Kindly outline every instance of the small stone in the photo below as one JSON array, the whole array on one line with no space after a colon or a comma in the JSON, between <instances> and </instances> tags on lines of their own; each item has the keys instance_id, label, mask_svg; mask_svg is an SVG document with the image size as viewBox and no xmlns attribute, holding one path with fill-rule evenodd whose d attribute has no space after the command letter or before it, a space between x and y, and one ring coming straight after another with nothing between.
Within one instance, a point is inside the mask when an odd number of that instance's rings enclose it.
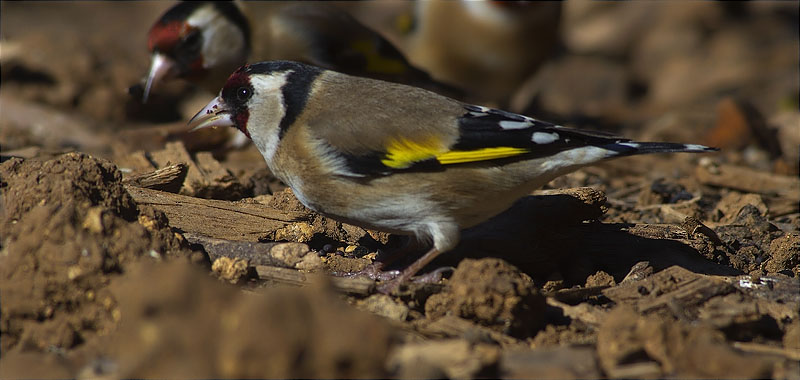
<instances>
[{"instance_id":1,"label":"small stone","mask_svg":"<svg viewBox=\"0 0 800 380\"><path fill-rule=\"evenodd\" d=\"M247 276L248 270L248 264L247 260L241 259L234 259L226 257L219 257L212 265L212 271L221 279L233 284L239 283L241 281Z\"/></svg>"},{"instance_id":2,"label":"small stone","mask_svg":"<svg viewBox=\"0 0 800 380\"><path fill-rule=\"evenodd\" d=\"M359 304L357 305L362 309L389 319L400 321L404 321L408 318L409 308L405 304L396 302L389 296L382 294L375 294L357 303Z\"/></svg>"},{"instance_id":3,"label":"small stone","mask_svg":"<svg viewBox=\"0 0 800 380\"><path fill-rule=\"evenodd\" d=\"M273 246L270 250L269 254L274 258L283 262L288 267L293 267L303 260L304 256L311 252L309 246L303 243L283 243Z\"/></svg>"},{"instance_id":4,"label":"small stone","mask_svg":"<svg viewBox=\"0 0 800 380\"><path fill-rule=\"evenodd\" d=\"M274 240L281 241L289 241L305 243L311 240L314 234L314 229L309 223L303 222L296 222L288 225L276 231L275 232Z\"/></svg>"},{"instance_id":5,"label":"small stone","mask_svg":"<svg viewBox=\"0 0 800 380\"><path fill-rule=\"evenodd\" d=\"M606 286L615 286L616 283L613 277L609 274L603 271L598 271L593 275L589 276L586 281L585 287Z\"/></svg>"},{"instance_id":6,"label":"small stone","mask_svg":"<svg viewBox=\"0 0 800 380\"><path fill-rule=\"evenodd\" d=\"M96 206L89 209L85 218L82 226L86 229L94 233L101 234L104 230L102 221L103 213L103 207Z\"/></svg>"}]
</instances>

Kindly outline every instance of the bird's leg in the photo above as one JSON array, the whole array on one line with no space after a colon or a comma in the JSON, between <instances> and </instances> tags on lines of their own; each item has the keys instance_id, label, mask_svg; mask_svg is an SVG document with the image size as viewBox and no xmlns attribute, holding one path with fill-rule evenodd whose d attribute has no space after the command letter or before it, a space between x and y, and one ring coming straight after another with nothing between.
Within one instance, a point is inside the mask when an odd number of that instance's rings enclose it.
<instances>
[{"instance_id":1,"label":"bird's leg","mask_svg":"<svg viewBox=\"0 0 800 380\"><path fill-rule=\"evenodd\" d=\"M349 277L366 276L374 280L378 280L385 281L390 280L398 276L401 272L397 270L383 271L383 268L389 265L398 259L409 254L414 254L421 251L421 243L412 237L408 237L406 242L399 248L382 253L375 261L360 271L351 273L345 273L344 275Z\"/></svg>"},{"instance_id":2,"label":"bird's leg","mask_svg":"<svg viewBox=\"0 0 800 380\"><path fill-rule=\"evenodd\" d=\"M431 248L427 253L406 268L397 276L390 280L385 282L378 286L377 290L382 293L387 294L391 293L399 288L402 283L408 280L415 274L438 256L441 252L435 248Z\"/></svg>"}]
</instances>

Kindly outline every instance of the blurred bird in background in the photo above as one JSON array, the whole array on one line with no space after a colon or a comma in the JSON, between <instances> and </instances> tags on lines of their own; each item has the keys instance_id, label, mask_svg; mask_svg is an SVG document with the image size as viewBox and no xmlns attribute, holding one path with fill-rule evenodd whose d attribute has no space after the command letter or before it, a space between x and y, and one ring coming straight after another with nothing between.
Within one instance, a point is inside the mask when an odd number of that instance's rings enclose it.
<instances>
[{"instance_id":1,"label":"blurred bird in background","mask_svg":"<svg viewBox=\"0 0 800 380\"><path fill-rule=\"evenodd\" d=\"M562 6L560 2L513 1L421 1L414 3L413 14L406 32L407 55L412 63L427 70L434 78L449 83L457 84L479 99L504 105L522 82L535 72L539 66L553 55L559 44L559 27Z\"/></svg>"},{"instance_id":2,"label":"blurred bird in background","mask_svg":"<svg viewBox=\"0 0 800 380\"><path fill-rule=\"evenodd\" d=\"M187 2L181 2L172 7L153 25L148 34L148 47L152 55L150 68L141 97L145 103L153 89L161 83L176 78L183 78L215 93L231 72L247 61L248 57L258 60L286 59L299 61L350 74L412 85L458 97L461 93L455 87L436 82L425 72L411 65L399 50L379 34L364 25L344 11L334 6L319 2L293 3Z\"/></svg>"}]
</instances>

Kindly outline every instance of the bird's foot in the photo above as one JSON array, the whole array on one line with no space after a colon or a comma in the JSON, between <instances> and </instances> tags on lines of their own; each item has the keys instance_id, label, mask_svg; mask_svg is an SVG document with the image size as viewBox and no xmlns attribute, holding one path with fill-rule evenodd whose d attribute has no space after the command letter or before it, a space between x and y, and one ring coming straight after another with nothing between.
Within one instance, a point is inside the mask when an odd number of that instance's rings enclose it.
<instances>
[{"instance_id":1,"label":"bird's foot","mask_svg":"<svg viewBox=\"0 0 800 380\"><path fill-rule=\"evenodd\" d=\"M443 274L447 272L451 272L456 269L452 267L442 267L420 276L416 276L410 279L413 283L431 284L438 283L443 278ZM397 291L402 283L406 280L402 272L397 274L392 278L381 283L376 289L379 293L390 294Z\"/></svg>"}]
</instances>

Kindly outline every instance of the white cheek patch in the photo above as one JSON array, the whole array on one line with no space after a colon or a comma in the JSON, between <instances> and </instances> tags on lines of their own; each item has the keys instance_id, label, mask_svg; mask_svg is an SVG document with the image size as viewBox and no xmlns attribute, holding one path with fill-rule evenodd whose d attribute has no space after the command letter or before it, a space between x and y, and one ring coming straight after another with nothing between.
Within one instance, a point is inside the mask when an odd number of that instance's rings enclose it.
<instances>
[{"instance_id":1,"label":"white cheek patch","mask_svg":"<svg viewBox=\"0 0 800 380\"><path fill-rule=\"evenodd\" d=\"M270 75L252 75L249 77L251 85L252 85L257 93L261 93L262 95L269 95L266 93L273 91L280 93L281 88L287 83L287 76L293 71L286 71L288 72ZM258 94L254 94L255 97Z\"/></svg>"},{"instance_id":2,"label":"white cheek patch","mask_svg":"<svg viewBox=\"0 0 800 380\"><path fill-rule=\"evenodd\" d=\"M190 16L186 21L189 25L193 26L198 27L208 24L216 15L212 5L206 5L206 6L199 8L194 12Z\"/></svg>"},{"instance_id":3,"label":"white cheek patch","mask_svg":"<svg viewBox=\"0 0 800 380\"><path fill-rule=\"evenodd\" d=\"M549 144L559 139L559 135L554 132L549 133L545 132L534 132L532 135L532 142L539 144Z\"/></svg>"},{"instance_id":4,"label":"white cheek patch","mask_svg":"<svg viewBox=\"0 0 800 380\"><path fill-rule=\"evenodd\" d=\"M187 19L186 23L203 31L203 44L202 48L203 60L203 66L207 68L232 61L237 61L243 58L240 54L231 54L231 52L237 52L244 51L244 37L239 29L216 11L211 4L198 9Z\"/></svg>"},{"instance_id":5,"label":"white cheek patch","mask_svg":"<svg viewBox=\"0 0 800 380\"><path fill-rule=\"evenodd\" d=\"M255 91L248 104L249 117L247 124L247 129L254 143L269 164L271 163L279 143L279 133L280 123L285 115L285 111L281 89L286 82L287 73L272 75L250 75L250 83Z\"/></svg>"},{"instance_id":6,"label":"white cheek patch","mask_svg":"<svg viewBox=\"0 0 800 380\"><path fill-rule=\"evenodd\" d=\"M527 121L513 121L505 120L499 122L499 126L503 129L507 130L518 129L523 129L532 126L532 123Z\"/></svg>"}]
</instances>

